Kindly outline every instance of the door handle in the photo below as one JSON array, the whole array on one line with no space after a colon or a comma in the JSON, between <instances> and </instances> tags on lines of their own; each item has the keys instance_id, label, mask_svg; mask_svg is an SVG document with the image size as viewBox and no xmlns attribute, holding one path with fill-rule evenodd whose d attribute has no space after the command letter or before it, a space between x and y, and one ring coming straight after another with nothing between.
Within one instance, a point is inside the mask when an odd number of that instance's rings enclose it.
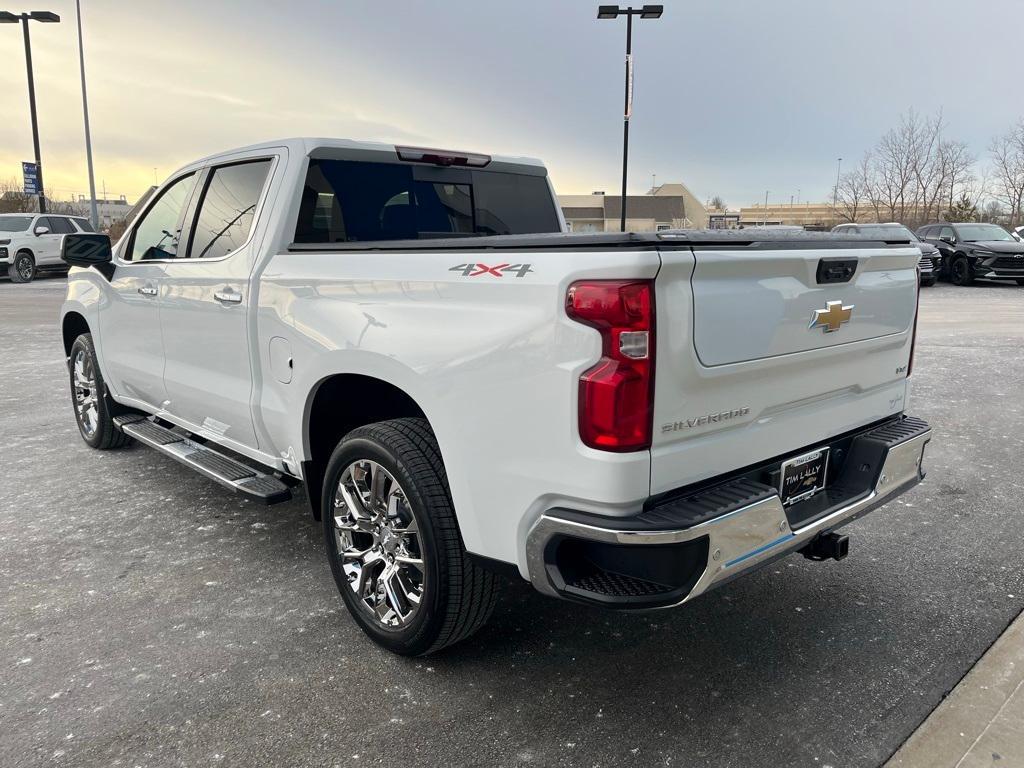
<instances>
[{"instance_id":1,"label":"door handle","mask_svg":"<svg viewBox=\"0 0 1024 768\"><path fill-rule=\"evenodd\" d=\"M142 286L137 289L137 292L142 295L149 297L153 297L157 295L158 291L156 287L150 286Z\"/></svg>"},{"instance_id":2,"label":"door handle","mask_svg":"<svg viewBox=\"0 0 1024 768\"><path fill-rule=\"evenodd\" d=\"M214 292L214 298L218 301L225 304L239 304L242 300L242 294L230 289L225 289Z\"/></svg>"}]
</instances>

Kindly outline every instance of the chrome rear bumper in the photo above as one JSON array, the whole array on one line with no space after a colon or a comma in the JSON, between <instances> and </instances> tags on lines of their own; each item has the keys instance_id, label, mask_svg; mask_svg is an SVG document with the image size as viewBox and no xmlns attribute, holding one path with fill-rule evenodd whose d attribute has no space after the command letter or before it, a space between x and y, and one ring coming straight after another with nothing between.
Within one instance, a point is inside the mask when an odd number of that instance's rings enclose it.
<instances>
[{"instance_id":1,"label":"chrome rear bumper","mask_svg":"<svg viewBox=\"0 0 1024 768\"><path fill-rule=\"evenodd\" d=\"M809 523L792 525L778 493L761 493L762 497L692 526L665 530L623 529L621 525L603 524L597 516L586 522L561 516L556 509L542 516L533 527L527 539L527 563L532 584L544 594L619 607L664 607L678 605L789 552L802 548L818 535L831 531L869 512L923 480L922 460L925 447L931 437L931 429L920 420L907 420L901 423L916 422L907 439L896 437L874 469L872 481L847 501L812 518ZM654 586L639 586L640 595L634 600L627 594L617 594L607 600L568 585L553 550L563 540L613 545L607 549L622 553L626 548L694 544L679 551L701 559L687 583L658 593ZM618 593L628 593L632 583L612 568L599 583ZM885 425L862 436L873 438ZM719 488L728 490L725 485L711 489L720 499ZM695 543L707 540L706 548Z\"/></svg>"}]
</instances>

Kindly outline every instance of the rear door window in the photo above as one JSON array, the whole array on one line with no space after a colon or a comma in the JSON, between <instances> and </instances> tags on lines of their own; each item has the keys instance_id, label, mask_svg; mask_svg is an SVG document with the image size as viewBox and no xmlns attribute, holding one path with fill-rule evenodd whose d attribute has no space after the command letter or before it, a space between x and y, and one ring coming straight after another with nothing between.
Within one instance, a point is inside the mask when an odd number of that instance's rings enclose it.
<instances>
[{"instance_id":1,"label":"rear door window","mask_svg":"<svg viewBox=\"0 0 1024 768\"><path fill-rule=\"evenodd\" d=\"M266 159L257 161L234 164L213 169L208 178L199 207L189 253L190 258L219 258L236 250L247 241L255 218L255 213L272 161Z\"/></svg>"},{"instance_id":2,"label":"rear door window","mask_svg":"<svg viewBox=\"0 0 1024 768\"><path fill-rule=\"evenodd\" d=\"M75 231L67 218L58 216L52 216L48 218L50 223L49 225L51 234L67 234L72 233Z\"/></svg>"},{"instance_id":3,"label":"rear door window","mask_svg":"<svg viewBox=\"0 0 1024 768\"><path fill-rule=\"evenodd\" d=\"M456 169L416 168L399 164L313 159L310 163L301 203L295 238L295 242L316 243L391 240L502 234L521 234L559 231L559 223L546 178L522 174Z\"/></svg>"}]
</instances>

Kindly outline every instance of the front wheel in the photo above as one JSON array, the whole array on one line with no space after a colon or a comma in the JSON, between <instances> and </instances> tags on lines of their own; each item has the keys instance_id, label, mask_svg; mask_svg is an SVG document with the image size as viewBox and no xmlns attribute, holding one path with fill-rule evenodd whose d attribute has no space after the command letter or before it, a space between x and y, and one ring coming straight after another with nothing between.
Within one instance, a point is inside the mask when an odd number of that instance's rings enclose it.
<instances>
[{"instance_id":1,"label":"front wheel","mask_svg":"<svg viewBox=\"0 0 1024 768\"><path fill-rule=\"evenodd\" d=\"M82 438L90 447L101 450L123 447L131 442L131 438L116 428L113 422L113 404L106 392L104 381L100 371L91 334L82 334L74 342L70 353L69 366L72 400L77 424Z\"/></svg>"},{"instance_id":2,"label":"front wheel","mask_svg":"<svg viewBox=\"0 0 1024 768\"><path fill-rule=\"evenodd\" d=\"M32 281L36 274L36 268L34 257L30 253L22 251L16 254L14 261L9 267L9 275L13 283L27 283Z\"/></svg>"},{"instance_id":3,"label":"front wheel","mask_svg":"<svg viewBox=\"0 0 1024 768\"><path fill-rule=\"evenodd\" d=\"M951 271L952 282L956 285L961 286L970 286L973 282L972 268L966 256L959 256L953 261Z\"/></svg>"},{"instance_id":4,"label":"front wheel","mask_svg":"<svg viewBox=\"0 0 1024 768\"><path fill-rule=\"evenodd\" d=\"M350 613L362 629L375 643L402 655L423 655L468 638L488 620L497 598L497 578L474 563L465 551L452 505L446 473L434 435L425 419L403 418L362 426L345 436L332 455L327 468L322 498L322 516L328 557L336 584Z\"/></svg>"}]
</instances>

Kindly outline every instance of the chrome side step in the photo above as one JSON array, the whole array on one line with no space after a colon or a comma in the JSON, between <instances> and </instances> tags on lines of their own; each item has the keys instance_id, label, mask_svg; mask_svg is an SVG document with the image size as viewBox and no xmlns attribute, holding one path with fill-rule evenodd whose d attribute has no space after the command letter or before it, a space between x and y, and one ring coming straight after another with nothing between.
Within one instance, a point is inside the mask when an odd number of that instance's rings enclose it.
<instances>
[{"instance_id":1,"label":"chrome side step","mask_svg":"<svg viewBox=\"0 0 1024 768\"><path fill-rule=\"evenodd\" d=\"M207 446L196 442L158 424L146 417L136 414L118 416L114 418L115 426L125 434L181 463L228 488L270 505L289 501L292 497L290 487L273 475L258 471Z\"/></svg>"}]
</instances>

